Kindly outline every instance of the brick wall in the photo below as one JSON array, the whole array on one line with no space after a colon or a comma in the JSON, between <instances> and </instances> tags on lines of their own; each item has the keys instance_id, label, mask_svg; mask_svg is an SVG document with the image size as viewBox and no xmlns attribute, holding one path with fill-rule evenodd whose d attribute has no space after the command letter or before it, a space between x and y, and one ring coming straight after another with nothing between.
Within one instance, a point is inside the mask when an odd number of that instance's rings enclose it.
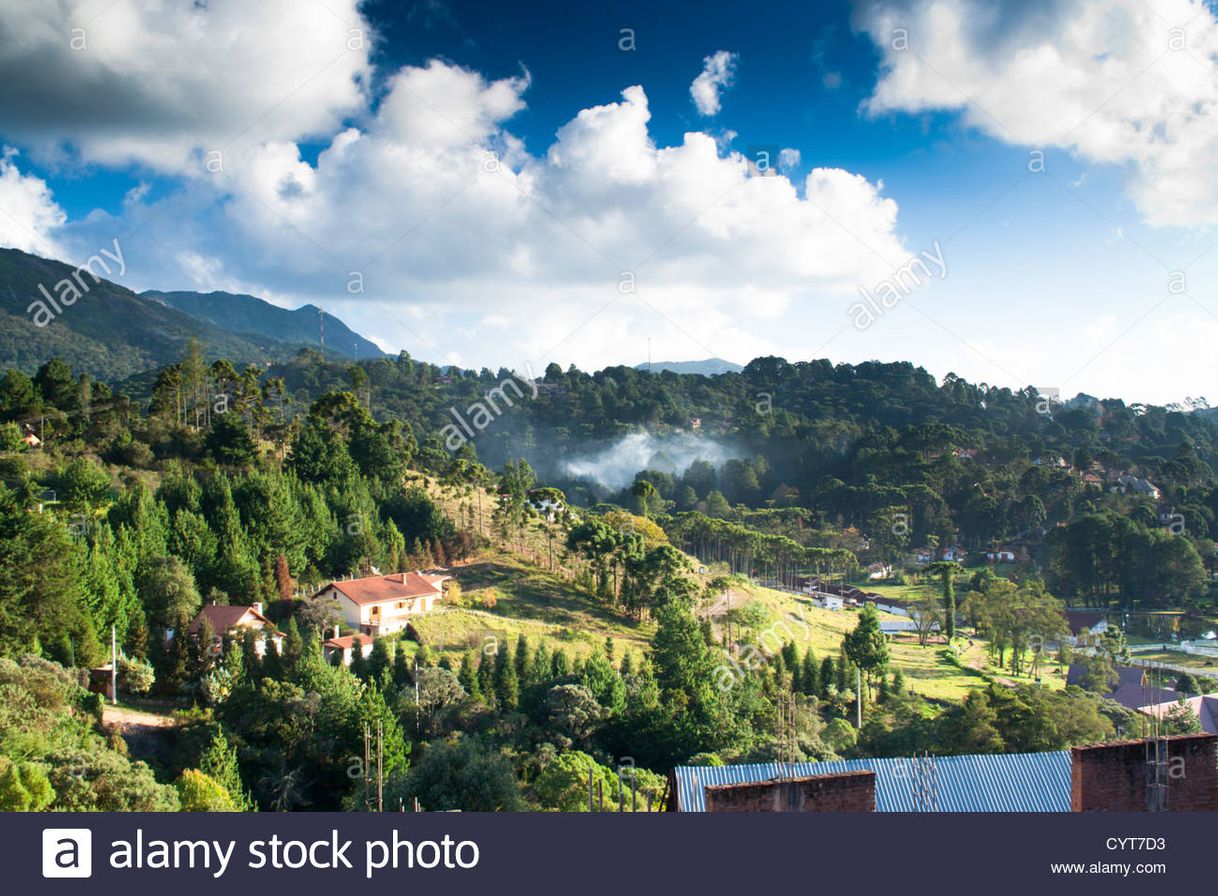
<instances>
[{"instance_id":1,"label":"brick wall","mask_svg":"<svg viewBox=\"0 0 1218 896\"><path fill-rule=\"evenodd\" d=\"M708 812L875 812L875 774L870 771L855 771L757 783L711 786L705 787L705 807Z\"/></svg>"},{"instance_id":2,"label":"brick wall","mask_svg":"<svg viewBox=\"0 0 1218 896\"><path fill-rule=\"evenodd\" d=\"M1072 749L1072 811L1147 811L1151 804L1148 784L1155 771L1147 762L1147 741L1137 741L1081 746ZM1177 735L1163 739L1166 745L1163 778L1166 783L1165 809L1169 811L1218 811L1218 734Z\"/></svg>"}]
</instances>

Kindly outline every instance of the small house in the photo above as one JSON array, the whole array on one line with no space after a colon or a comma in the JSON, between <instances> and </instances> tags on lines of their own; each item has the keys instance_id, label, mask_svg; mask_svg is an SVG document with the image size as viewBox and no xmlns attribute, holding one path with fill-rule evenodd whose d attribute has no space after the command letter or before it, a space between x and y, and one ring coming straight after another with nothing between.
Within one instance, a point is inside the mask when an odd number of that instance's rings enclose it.
<instances>
[{"instance_id":1,"label":"small house","mask_svg":"<svg viewBox=\"0 0 1218 896\"><path fill-rule=\"evenodd\" d=\"M252 605L205 605L189 626L186 633L197 638L206 621L213 633L212 653L219 654L223 649L224 636L244 637L244 631L252 631L256 633L255 648L258 657L265 654L268 642L272 643L278 652L282 648L284 636L262 612L262 604L256 603Z\"/></svg>"},{"instance_id":2,"label":"small house","mask_svg":"<svg viewBox=\"0 0 1218 896\"><path fill-rule=\"evenodd\" d=\"M363 634L356 634L339 637L336 626L334 636L324 641L322 645L324 659L329 663L334 664L336 654L341 654L343 665L348 666L352 664L357 648L362 659L367 659L372 652L374 641L371 636Z\"/></svg>"}]
</instances>

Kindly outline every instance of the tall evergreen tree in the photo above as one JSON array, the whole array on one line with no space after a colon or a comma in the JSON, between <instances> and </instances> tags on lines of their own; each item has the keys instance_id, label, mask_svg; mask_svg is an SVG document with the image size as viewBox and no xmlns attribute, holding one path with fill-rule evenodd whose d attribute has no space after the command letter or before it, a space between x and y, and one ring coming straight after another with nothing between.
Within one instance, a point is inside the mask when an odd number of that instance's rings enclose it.
<instances>
[{"instance_id":1,"label":"tall evergreen tree","mask_svg":"<svg viewBox=\"0 0 1218 896\"><path fill-rule=\"evenodd\" d=\"M466 650L462 658L461 667L458 673L458 680L469 696L475 699L481 698L482 691L473 654L471 650Z\"/></svg>"},{"instance_id":2,"label":"tall evergreen tree","mask_svg":"<svg viewBox=\"0 0 1218 896\"><path fill-rule=\"evenodd\" d=\"M495 692L498 705L506 710L515 710L519 705L519 682L511 648L505 644L503 648L496 656L495 669Z\"/></svg>"}]
</instances>

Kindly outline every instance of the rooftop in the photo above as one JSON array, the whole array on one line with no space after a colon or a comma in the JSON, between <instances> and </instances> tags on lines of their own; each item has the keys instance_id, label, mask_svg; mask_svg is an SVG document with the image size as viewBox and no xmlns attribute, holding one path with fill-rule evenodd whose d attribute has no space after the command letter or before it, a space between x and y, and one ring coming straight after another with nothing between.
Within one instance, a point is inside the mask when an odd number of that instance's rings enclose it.
<instances>
[{"instance_id":1,"label":"rooftop","mask_svg":"<svg viewBox=\"0 0 1218 896\"><path fill-rule=\"evenodd\" d=\"M231 605L205 605L188 627L188 633L193 635L198 632L205 618L217 635L222 635L244 622L248 627L265 626L274 629L274 624L253 606Z\"/></svg>"},{"instance_id":2,"label":"rooftop","mask_svg":"<svg viewBox=\"0 0 1218 896\"><path fill-rule=\"evenodd\" d=\"M674 769L678 811L705 812L704 788L855 771L873 771L876 777L876 810L880 812L905 812L928 811L918 793L928 780L934 780L934 812L1069 812L1071 808L1071 757L1068 751L1042 753L951 756L933 757L933 776L922 773L928 769L916 758L859 759L816 763L768 763L721 766L684 766Z\"/></svg>"},{"instance_id":3,"label":"rooftop","mask_svg":"<svg viewBox=\"0 0 1218 896\"><path fill-rule=\"evenodd\" d=\"M332 586L358 605L362 605L441 594L442 590L442 583L452 577L441 574L426 574L418 572L407 572L388 575L371 576L355 579L333 581Z\"/></svg>"}]
</instances>

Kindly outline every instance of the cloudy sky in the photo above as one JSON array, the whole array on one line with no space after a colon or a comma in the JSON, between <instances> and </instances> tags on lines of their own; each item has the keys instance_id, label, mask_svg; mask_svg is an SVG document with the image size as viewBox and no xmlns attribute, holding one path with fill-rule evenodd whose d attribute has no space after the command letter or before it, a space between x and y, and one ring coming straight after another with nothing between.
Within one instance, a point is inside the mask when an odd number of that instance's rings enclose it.
<instances>
[{"instance_id":1,"label":"cloudy sky","mask_svg":"<svg viewBox=\"0 0 1218 896\"><path fill-rule=\"evenodd\" d=\"M77 263L118 238L130 288L246 291L289 307L313 301L391 351L472 367L602 366L655 360L756 357L910 360L939 375L1164 403L1218 393L1218 280L1218 21L1201 0L872 0L828 5L775 0L746 13L738 3L701 3L694 15L657 3L532 3L183 0L0 0L0 243Z\"/></svg>"}]
</instances>

